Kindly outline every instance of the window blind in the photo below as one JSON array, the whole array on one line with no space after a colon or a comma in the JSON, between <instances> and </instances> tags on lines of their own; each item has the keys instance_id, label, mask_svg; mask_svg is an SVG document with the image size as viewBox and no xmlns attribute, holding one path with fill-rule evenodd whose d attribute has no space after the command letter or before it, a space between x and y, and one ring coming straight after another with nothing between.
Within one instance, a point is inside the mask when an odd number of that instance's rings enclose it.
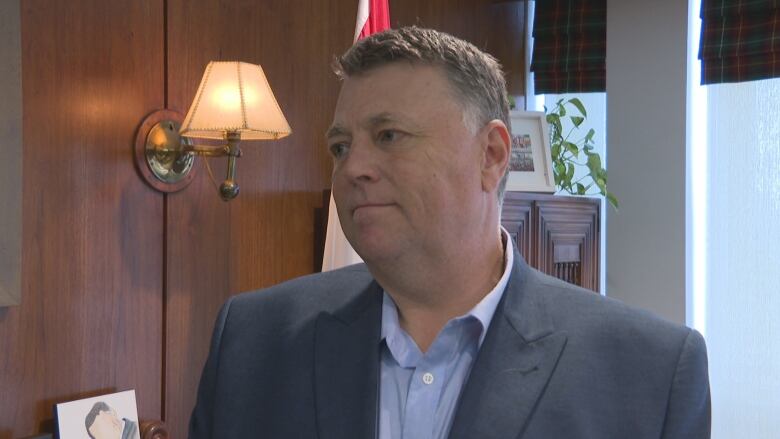
<instances>
[{"instance_id":1,"label":"window blind","mask_svg":"<svg viewBox=\"0 0 780 439\"><path fill-rule=\"evenodd\" d=\"M536 0L533 34L534 41L531 68L535 75L534 83L536 94L582 92L606 92L606 0Z\"/></svg>"},{"instance_id":2,"label":"window blind","mask_svg":"<svg viewBox=\"0 0 780 439\"><path fill-rule=\"evenodd\" d=\"M731 83L780 77L780 12L777 7L780 0L702 0L700 14L702 25L699 55L702 71L702 84Z\"/></svg>"}]
</instances>

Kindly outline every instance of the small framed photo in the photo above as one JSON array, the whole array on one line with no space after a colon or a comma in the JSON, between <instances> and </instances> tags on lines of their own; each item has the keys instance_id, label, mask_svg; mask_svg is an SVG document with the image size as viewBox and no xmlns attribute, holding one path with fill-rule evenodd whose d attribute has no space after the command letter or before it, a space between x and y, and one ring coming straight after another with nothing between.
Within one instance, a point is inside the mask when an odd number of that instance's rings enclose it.
<instances>
[{"instance_id":1,"label":"small framed photo","mask_svg":"<svg viewBox=\"0 0 780 439\"><path fill-rule=\"evenodd\" d=\"M512 136L512 145L506 191L538 192L555 193L555 187L553 174L549 131L544 112L512 111L510 115Z\"/></svg>"},{"instance_id":2,"label":"small framed photo","mask_svg":"<svg viewBox=\"0 0 780 439\"><path fill-rule=\"evenodd\" d=\"M140 439L139 426L135 394L134 390L122 392L68 402L55 405L55 417L57 429L56 439Z\"/></svg>"}]
</instances>

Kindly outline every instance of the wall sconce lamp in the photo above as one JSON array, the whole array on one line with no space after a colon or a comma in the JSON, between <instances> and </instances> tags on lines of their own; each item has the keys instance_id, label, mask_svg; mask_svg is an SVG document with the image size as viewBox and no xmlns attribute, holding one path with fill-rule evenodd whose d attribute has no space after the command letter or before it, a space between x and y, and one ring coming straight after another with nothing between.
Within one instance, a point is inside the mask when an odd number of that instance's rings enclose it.
<instances>
[{"instance_id":1,"label":"wall sconce lamp","mask_svg":"<svg viewBox=\"0 0 780 439\"><path fill-rule=\"evenodd\" d=\"M136 164L142 176L153 187L164 192L174 192L182 189L190 183L194 175L192 171L196 156L213 157L227 156L228 162L226 178L219 188L221 199L228 201L236 197L240 191L236 179L236 159L242 155L239 143L243 140L263 140L284 138L292 132L280 109L261 67L257 65L241 62L222 62L212 61L207 66L197 92L185 118L173 110L158 110L146 117L142 123L136 136L135 151ZM208 139L225 141L221 146L195 145L191 139Z\"/></svg>"}]
</instances>

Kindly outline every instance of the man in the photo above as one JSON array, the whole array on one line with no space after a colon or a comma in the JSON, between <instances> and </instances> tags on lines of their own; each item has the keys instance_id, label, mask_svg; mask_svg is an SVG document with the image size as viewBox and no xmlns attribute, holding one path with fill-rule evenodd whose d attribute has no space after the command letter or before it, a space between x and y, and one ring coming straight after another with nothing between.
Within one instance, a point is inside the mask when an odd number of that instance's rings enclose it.
<instances>
[{"instance_id":1,"label":"man","mask_svg":"<svg viewBox=\"0 0 780 439\"><path fill-rule=\"evenodd\" d=\"M90 439L139 439L137 422L126 419L120 420L115 410L104 402L100 401L95 403L90 411L85 418L85 428Z\"/></svg>"},{"instance_id":2,"label":"man","mask_svg":"<svg viewBox=\"0 0 780 439\"><path fill-rule=\"evenodd\" d=\"M500 206L511 147L507 97L503 76L496 61L470 44L443 33L414 27L383 32L360 41L335 62L343 84L327 139L334 160L333 192L344 233L366 263L298 279L258 292L231 298L219 315L191 422L191 438L509 438L709 438L709 392L704 342L699 334L549 277L528 267L499 225Z\"/></svg>"}]
</instances>

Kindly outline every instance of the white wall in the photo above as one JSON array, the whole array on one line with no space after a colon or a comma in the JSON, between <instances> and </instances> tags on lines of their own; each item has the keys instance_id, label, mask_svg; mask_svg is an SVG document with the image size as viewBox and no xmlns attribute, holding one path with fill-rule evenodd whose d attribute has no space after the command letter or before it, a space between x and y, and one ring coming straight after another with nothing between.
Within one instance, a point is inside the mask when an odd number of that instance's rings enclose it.
<instances>
[{"instance_id":1,"label":"white wall","mask_svg":"<svg viewBox=\"0 0 780 439\"><path fill-rule=\"evenodd\" d=\"M607 295L648 310L683 325L686 319L685 174L686 142L686 81L687 1L663 0L653 2L634 0L608 0L607 23L607 91L608 185L621 201L620 211L607 210Z\"/></svg>"}]
</instances>

